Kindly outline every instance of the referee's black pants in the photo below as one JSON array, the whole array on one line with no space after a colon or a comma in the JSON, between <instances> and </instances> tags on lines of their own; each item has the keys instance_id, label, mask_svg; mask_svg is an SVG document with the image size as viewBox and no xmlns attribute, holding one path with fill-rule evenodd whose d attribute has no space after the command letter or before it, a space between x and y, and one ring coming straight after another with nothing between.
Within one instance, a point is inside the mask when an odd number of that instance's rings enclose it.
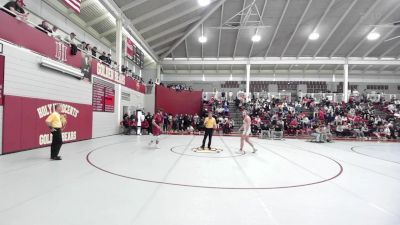
<instances>
[{"instance_id":1,"label":"referee's black pants","mask_svg":"<svg viewBox=\"0 0 400 225\"><path fill-rule=\"evenodd\" d=\"M205 128L205 132L202 144L201 148L202 147L203 148L205 147L205 143L208 136L209 139L208 144L208 148L211 148L211 144L213 132L213 128Z\"/></svg>"},{"instance_id":2,"label":"referee's black pants","mask_svg":"<svg viewBox=\"0 0 400 225\"><path fill-rule=\"evenodd\" d=\"M52 132L52 136L51 153L51 158L54 158L58 156L62 145L62 138L61 129L59 128L54 128L56 129Z\"/></svg>"}]
</instances>

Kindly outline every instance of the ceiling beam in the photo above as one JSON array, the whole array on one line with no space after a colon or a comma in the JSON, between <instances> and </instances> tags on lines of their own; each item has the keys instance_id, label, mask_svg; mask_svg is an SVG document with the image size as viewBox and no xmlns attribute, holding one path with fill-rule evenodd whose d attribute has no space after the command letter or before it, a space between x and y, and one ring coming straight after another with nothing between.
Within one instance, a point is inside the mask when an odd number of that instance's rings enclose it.
<instances>
[{"instance_id":1,"label":"ceiling beam","mask_svg":"<svg viewBox=\"0 0 400 225\"><path fill-rule=\"evenodd\" d=\"M108 18L109 18L109 14L108 12L104 12L101 16L97 17L96 18L92 20L87 22L86 25L88 27L90 27L99 23L103 21Z\"/></svg>"},{"instance_id":2,"label":"ceiling beam","mask_svg":"<svg viewBox=\"0 0 400 225\"><path fill-rule=\"evenodd\" d=\"M154 29L170 22L180 18L197 10L202 7L197 4L195 4L197 5L180 13L176 14L173 15L154 24L147 26L140 30L138 31L141 32L143 34Z\"/></svg>"},{"instance_id":3,"label":"ceiling beam","mask_svg":"<svg viewBox=\"0 0 400 225\"><path fill-rule=\"evenodd\" d=\"M391 7L389 11L385 14L384 15L376 24L380 24L386 21L393 13L398 12L398 8L400 7L400 4L397 4L396 7ZM364 42L366 39L367 35L375 29L376 28L371 28L362 38L362 39L358 41L357 45L351 50L348 52L346 56L348 57L352 55Z\"/></svg>"},{"instance_id":4,"label":"ceiling beam","mask_svg":"<svg viewBox=\"0 0 400 225\"><path fill-rule=\"evenodd\" d=\"M148 43L145 40L138 30L132 24L130 19L126 17L126 16L119 7L114 1L115 0L96 0L99 1L115 18L119 18L123 21L123 26L126 30L133 38L139 45L139 47L141 47L143 51L147 52L148 54L154 61L159 62L159 57L155 53Z\"/></svg>"},{"instance_id":5,"label":"ceiling beam","mask_svg":"<svg viewBox=\"0 0 400 225\"><path fill-rule=\"evenodd\" d=\"M183 36L186 33L180 33L178 34L173 36L163 40L163 41L157 43L157 44L152 45L150 46L154 49L159 47L163 45L173 41L178 38Z\"/></svg>"},{"instance_id":6,"label":"ceiling beam","mask_svg":"<svg viewBox=\"0 0 400 225\"><path fill-rule=\"evenodd\" d=\"M363 37L351 51L347 53L346 57L350 57L361 45L365 42L366 38L370 32L371 32L376 28L371 28L369 32L366 33ZM387 20L395 11L396 13L399 7L400 9L400 5L399 3L396 7L392 7L390 11L389 9L389 12L385 14L385 16L380 19L377 23L378 24L380 24ZM372 48L376 48L375 46L377 46L380 44L383 38L381 37L380 41L376 42L378 43L374 45L374 47ZM362 57L366 57L370 52L369 51ZM354 66L353 66L349 68L352 69L353 69ZM389 35L387 34L384 36L386 37ZM372 51L374 49L369 49Z\"/></svg>"},{"instance_id":7,"label":"ceiling beam","mask_svg":"<svg viewBox=\"0 0 400 225\"><path fill-rule=\"evenodd\" d=\"M220 56L220 47L221 41L222 29L219 29L218 40L217 54L217 58L221 57ZM223 22L224 8L225 4L224 3L221 7L220 22L220 27L222 27Z\"/></svg>"},{"instance_id":8,"label":"ceiling beam","mask_svg":"<svg viewBox=\"0 0 400 225\"><path fill-rule=\"evenodd\" d=\"M376 0L368 9L366 13L360 17L356 24L352 26L352 28L346 35L342 40L330 54L329 56L332 57L336 54L338 50L342 47L349 38L353 32L357 29L359 29L362 23L368 18L370 18L370 15L383 0Z\"/></svg>"},{"instance_id":9,"label":"ceiling beam","mask_svg":"<svg viewBox=\"0 0 400 225\"><path fill-rule=\"evenodd\" d=\"M209 10L207 12L200 21L199 21L191 28L186 32L186 34L177 41L175 42L173 46L171 46L170 50L169 50L161 56L161 59L167 56L168 55L177 47L190 35L202 24L203 24L205 20L207 20L222 4L227 0L221 0L217 3Z\"/></svg>"},{"instance_id":10,"label":"ceiling beam","mask_svg":"<svg viewBox=\"0 0 400 225\"><path fill-rule=\"evenodd\" d=\"M169 47L164 47L166 48L161 49L156 52L157 55L159 55L163 53L169 49Z\"/></svg>"},{"instance_id":11,"label":"ceiling beam","mask_svg":"<svg viewBox=\"0 0 400 225\"><path fill-rule=\"evenodd\" d=\"M321 17L314 28L313 28L312 32L316 31L329 12L330 10L333 6L336 0L331 0L329 5L326 9ZM307 37L306 36L306 41L297 55L298 58L303 52L307 46L309 42L309 38ZM292 64L289 68L289 72L292 69L293 65ZM304 67L307 68L308 68L308 66Z\"/></svg>"},{"instance_id":12,"label":"ceiling beam","mask_svg":"<svg viewBox=\"0 0 400 225\"><path fill-rule=\"evenodd\" d=\"M392 45L392 47L388 49L379 56L380 59L395 49L399 47L400 47L400 39L397 43L397 44Z\"/></svg>"},{"instance_id":13,"label":"ceiling beam","mask_svg":"<svg viewBox=\"0 0 400 225\"><path fill-rule=\"evenodd\" d=\"M105 37L111 34L116 32L116 28L114 28L112 29L100 34L99 37L102 37L100 38Z\"/></svg>"},{"instance_id":14,"label":"ceiling beam","mask_svg":"<svg viewBox=\"0 0 400 225\"><path fill-rule=\"evenodd\" d=\"M287 0L285 6L281 15L278 23L276 27L273 35L269 43L265 54L264 57L267 57L271 47L277 35L277 34L282 22L287 10L289 5L291 1L292 0Z\"/></svg>"},{"instance_id":15,"label":"ceiling beam","mask_svg":"<svg viewBox=\"0 0 400 225\"><path fill-rule=\"evenodd\" d=\"M154 35L153 35L146 39L147 42L152 42L169 34L187 27L188 26L202 18L200 17L195 17L173 27L168 27L168 29Z\"/></svg>"},{"instance_id":16,"label":"ceiling beam","mask_svg":"<svg viewBox=\"0 0 400 225\"><path fill-rule=\"evenodd\" d=\"M343 21L354 7L357 3L360 0L353 0L351 4L347 9L343 15L341 17L338 22L337 21L334 27L333 27L328 35L313 56L314 57L316 57L320 52L336 31L338 27L342 24Z\"/></svg>"},{"instance_id":17,"label":"ceiling beam","mask_svg":"<svg viewBox=\"0 0 400 225\"><path fill-rule=\"evenodd\" d=\"M189 52L187 42L186 40L184 41L185 45L185 49L186 57L189 58L190 56L189 57Z\"/></svg>"},{"instance_id":18,"label":"ceiling beam","mask_svg":"<svg viewBox=\"0 0 400 225\"><path fill-rule=\"evenodd\" d=\"M385 32L385 35L381 37L379 41L375 44L365 53L364 53L363 57L366 57L372 52L387 39L388 39L390 35L394 33L394 32L397 28L398 27L394 27L389 30L391 31Z\"/></svg>"},{"instance_id":19,"label":"ceiling beam","mask_svg":"<svg viewBox=\"0 0 400 225\"><path fill-rule=\"evenodd\" d=\"M139 5L144 3L145 2L149 0L135 0L121 7L121 9L123 12L133 8Z\"/></svg>"},{"instance_id":20,"label":"ceiling beam","mask_svg":"<svg viewBox=\"0 0 400 225\"><path fill-rule=\"evenodd\" d=\"M233 56L231 57L235 57L236 53L237 46L238 42L238 40L240 33L241 29L238 29L236 35L235 43L233 52ZM246 0L243 0L242 10L240 11L243 11L245 9L246 5ZM240 20L239 23L241 27L243 16L243 13L240 17ZM252 8L250 8L249 7L250 13ZM244 21L243 20L244 24L246 24L246 21ZM247 20L246 18L244 19ZM246 17L246 15L244 16Z\"/></svg>"},{"instance_id":21,"label":"ceiling beam","mask_svg":"<svg viewBox=\"0 0 400 225\"><path fill-rule=\"evenodd\" d=\"M312 32L316 31L320 26L322 22L326 17L330 10L333 6L335 2L335 0L331 0L329 5L324 12L324 13L321 17L316 25L313 29ZM307 37L305 44L303 45L300 51L297 55L298 58L303 52L307 46L309 42L309 38Z\"/></svg>"},{"instance_id":22,"label":"ceiling beam","mask_svg":"<svg viewBox=\"0 0 400 225\"><path fill-rule=\"evenodd\" d=\"M62 5L62 8L57 5L59 2L47 0L43 0L43 2L58 12L63 15L72 22L79 27L84 30L95 38L97 39L106 46L112 49L114 49L114 48L109 41L105 39L100 37L98 32L93 29L89 29L86 27L86 23L80 18L78 16L74 16L74 14L68 14L68 11L65 5ZM80 38L79 36L78 39Z\"/></svg>"},{"instance_id":23,"label":"ceiling beam","mask_svg":"<svg viewBox=\"0 0 400 225\"><path fill-rule=\"evenodd\" d=\"M95 0L87 0L82 2L80 7L81 9L81 10L91 5L97 1Z\"/></svg>"},{"instance_id":24,"label":"ceiling beam","mask_svg":"<svg viewBox=\"0 0 400 225\"><path fill-rule=\"evenodd\" d=\"M302 22L310 7L313 1L314 0L309 0L309 1L305 9L304 10L302 15L299 20L286 45L284 49L281 54L281 57L284 57L284 55L286 52L297 31L302 23Z\"/></svg>"},{"instance_id":25,"label":"ceiling beam","mask_svg":"<svg viewBox=\"0 0 400 225\"><path fill-rule=\"evenodd\" d=\"M347 9L344 14L343 14L339 20L335 25L333 29L331 29L331 31L325 39L323 43L320 46L313 56L314 57L316 57L326 44L330 39L337 29L342 23L345 18L346 18L349 13L353 8L358 1L359 0L353 0L353 1L349 7L347 7ZM321 65L319 68L320 71L322 69L324 65ZM307 66L303 69L306 70L308 69L308 66Z\"/></svg>"},{"instance_id":26,"label":"ceiling beam","mask_svg":"<svg viewBox=\"0 0 400 225\"><path fill-rule=\"evenodd\" d=\"M164 12L173 8L180 5L189 0L176 0L172 2L156 9L152 10L151 11L140 16L139 16L131 21L133 24L137 24L144 21L149 19Z\"/></svg>"},{"instance_id":27,"label":"ceiling beam","mask_svg":"<svg viewBox=\"0 0 400 225\"><path fill-rule=\"evenodd\" d=\"M208 58L204 59L194 58L175 58L173 61L169 58L162 60L160 64L167 65L185 65L189 64L196 65L245 65L249 62L253 65L308 65L306 64L315 65L338 65L343 66L346 62L346 58L342 57L331 58L327 57L318 57L314 58L308 57L282 57L284 58L276 57L267 57L265 58L234 58L224 58L214 59ZM349 65L400 65L400 60L392 59L363 58L357 57L352 57L347 59Z\"/></svg>"},{"instance_id":28,"label":"ceiling beam","mask_svg":"<svg viewBox=\"0 0 400 225\"><path fill-rule=\"evenodd\" d=\"M260 17L261 15L261 20L263 20L264 12L265 12L268 1L269 0L265 0L262 11ZM254 41L253 43L252 41L251 46L248 57L250 58L251 57L254 45ZM258 32L258 28L256 28L256 35Z\"/></svg>"},{"instance_id":29,"label":"ceiling beam","mask_svg":"<svg viewBox=\"0 0 400 225\"><path fill-rule=\"evenodd\" d=\"M185 42L185 47L187 58L191 57L189 55L189 49L187 44L187 40L185 38L184 44ZM190 65L188 65L188 69L190 70Z\"/></svg>"},{"instance_id":30,"label":"ceiling beam","mask_svg":"<svg viewBox=\"0 0 400 225\"><path fill-rule=\"evenodd\" d=\"M377 0L370 6L365 14L360 17L356 24L352 26L352 28L346 35L342 40L330 54L329 57L333 57L341 48L346 42L354 32L356 29L360 29L359 28L364 21L365 20L368 18L370 18L370 14L374 12L375 8L384 0ZM339 69L339 65L338 65L335 70ZM322 67L321 65L320 69Z\"/></svg>"}]
</instances>

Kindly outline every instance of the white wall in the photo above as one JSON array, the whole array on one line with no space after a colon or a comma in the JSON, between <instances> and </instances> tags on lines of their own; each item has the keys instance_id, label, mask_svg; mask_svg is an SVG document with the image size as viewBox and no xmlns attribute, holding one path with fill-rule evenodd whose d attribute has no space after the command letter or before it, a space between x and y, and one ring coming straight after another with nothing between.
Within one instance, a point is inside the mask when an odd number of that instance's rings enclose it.
<instances>
[{"instance_id":1,"label":"white wall","mask_svg":"<svg viewBox=\"0 0 400 225\"><path fill-rule=\"evenodd\" d=\"M251 81L319 81L332 82L332 75L320 74L278 74L274 77L273 75L269 74L251 74ZM379 83L400 83L400 74L371 74L349 74L349 82L357 82L364 83L362 82ZM163 81L170 82L203 82L203 76L199 74L163 74ZM205 74L205 82L224 82L230 80L230 75L224 74L209 75ZM233 81L245 81L245 74L235 74L231 77ZM342 75L336 75L335 82L340 82L344 80Z\"/></svg>"},{"instance_id":2,"label":"white wall","mask_svg":"<svg viewBox=\"0 0 400 225\"><path fill-rule=\"evenodd\" d=\"M145 103L144 104L144 109L145 113L150 112L152 114L156 113L155 112L155 86L154 88L153 86L152 91L149 95L147 92L144 98Z\"/></svg>"},{"instance_id":3,"label":"white wall","mask_svg":"<svg viewBox=\"0 0 400 225\"><path fill-rule=\"evenodd\" d=\"M122 109L125 105L125 107L129 107L130 113L134 112L138 109L143 109L145 106L145 95L139 92L137 92L122 86L121 88L122 96L124 93L129 95L129 101L121 99L121 110L120 117L123 113Z\"/></svg>"},{"instance_id":4,"label":"white wall","mask_svg":"<svg viewBox=\"0 0 400 225\"><path fill-rule=\"evenodd\" d=\"M4 90L4 95L9 95L25 97L54 100L92 105L92 99L91 84L77 79L73 77L54 70L42 67L39 64L42 57L28 50L5 43L1 42L4 46L3 53L5 56L5 67Z\"/></svg>"}]
</instances>

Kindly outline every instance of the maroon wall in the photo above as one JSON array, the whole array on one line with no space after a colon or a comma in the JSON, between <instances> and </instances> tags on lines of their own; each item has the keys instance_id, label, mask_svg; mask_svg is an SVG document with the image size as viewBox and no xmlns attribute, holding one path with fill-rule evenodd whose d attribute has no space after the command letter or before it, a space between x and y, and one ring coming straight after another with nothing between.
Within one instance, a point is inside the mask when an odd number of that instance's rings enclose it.
<instances>
[{"instance_id":1,"label":"maroon wall","mask_svg":"<svg viewBox=\"0 0 400 225\"><path fill-rule=\"evenodd\" d=\"M82 65L82 55L79 50L77 55L72 55L69 44L59 41L47 35L41 31L19 20L18 20L2 11L0 11L0 19L1 23L0 28L0 38L38 53L42 55L58 61L57 54L60 49L61 44L65 49L65 57L62 61L67 64L80 69ZM142 93L145 93L145 86L122 74L121 75L116 71L103 64L100 63L96 60L92 60L92 73L101 76L114 82L122 84L129 88ZM98 71L99 65L103 67Z\"/></svg>"},{"instance_id":2,"label":"maroon wall","mask_svg":"<svg viewBox=\"0 0 400 225\"><path fill-rule=\"evenodd\" d=\"M3 105L4 91L4 73L5 61L5 57L1 55L0 56L0 105Z\"/></svg>"},{"instance_id":3,"label":"maroon wall","mask_svg":"<svg viewBox=\"0 0 400 225\"><path fill-rule=\"evenodd\" d=\"M58 103L65 104L67 111L63 112L63 113L67 114L67 126L63 132L67 139L63 139L67 142L90 139L92 136L92 106L88 105L31 98L11 96L5 96L4 106L3 135L3 153L9 153L46 146L51 142L49 128L46 126L45 121L49 113L51 113L52 104Z\"/></svg>"},{"instance_id":4,"label":"maroon wall","mask_svg":"<svg viewBox=\"0 0 400 225\"><path fill-rule=\"evenodd\" d=\"M57 49L57 42L62 43L58 41L35 28L34 28L19 20L18 20L2 11L0 11L0 19L1 23L0 30L0 38L16 44L36 52L53 59L58 60L56 57ZM81 66L81 55L79 51L77 55L71 55L70 47L65 44L66 49L66 59L65 63L75 67L80 68Z\"/></svg>"},{"instance_id":5,"label":"maroon wall","mask_svg":"<svg viewBox=\"0 0 400 225\"><path fill-rule=\"evenodd\" d=\"M200 113L201 109L202 101L202 91L186 91L178 92L175 90L157 85L155 91L156 89L155 95L156 99L155 106L156 110L160 108L164 109L166 113L170 113L174 115L179 114L191 114Z\"/></svg>"}]
</instances>

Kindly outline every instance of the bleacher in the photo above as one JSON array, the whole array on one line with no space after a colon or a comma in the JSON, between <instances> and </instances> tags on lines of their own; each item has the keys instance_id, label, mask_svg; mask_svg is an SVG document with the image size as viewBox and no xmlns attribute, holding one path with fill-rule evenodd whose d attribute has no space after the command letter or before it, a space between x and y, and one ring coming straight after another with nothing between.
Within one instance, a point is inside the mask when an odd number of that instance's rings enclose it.
<instances>
[{"instance_id":1,"label":"bleacher","mask_svg":"<svg viewBox=\"0 0 400 225\"><path fill-rule=\"evenodd\" d=\"M278 86L278 91L297 91L298 84L299 85L307 85L307 92L310 93L318 93L323 92L323 93L327 92L327 86L326 82L318 81L252 81L250 84L250 91L253 92L257 92L268 91L268 85L273 84L279 85Z\"/></svg>"},{"instance_id":2,"label":"bleacher","mask_svg":"<svg viewBox=\"0 0 400 225\"><path fill-rule=\"evenodd\" d=\"M238 88L240 87L239 82L235 81L226 81L225 83L221 84L221 88Z\"/></svg>"}]
</instances>

